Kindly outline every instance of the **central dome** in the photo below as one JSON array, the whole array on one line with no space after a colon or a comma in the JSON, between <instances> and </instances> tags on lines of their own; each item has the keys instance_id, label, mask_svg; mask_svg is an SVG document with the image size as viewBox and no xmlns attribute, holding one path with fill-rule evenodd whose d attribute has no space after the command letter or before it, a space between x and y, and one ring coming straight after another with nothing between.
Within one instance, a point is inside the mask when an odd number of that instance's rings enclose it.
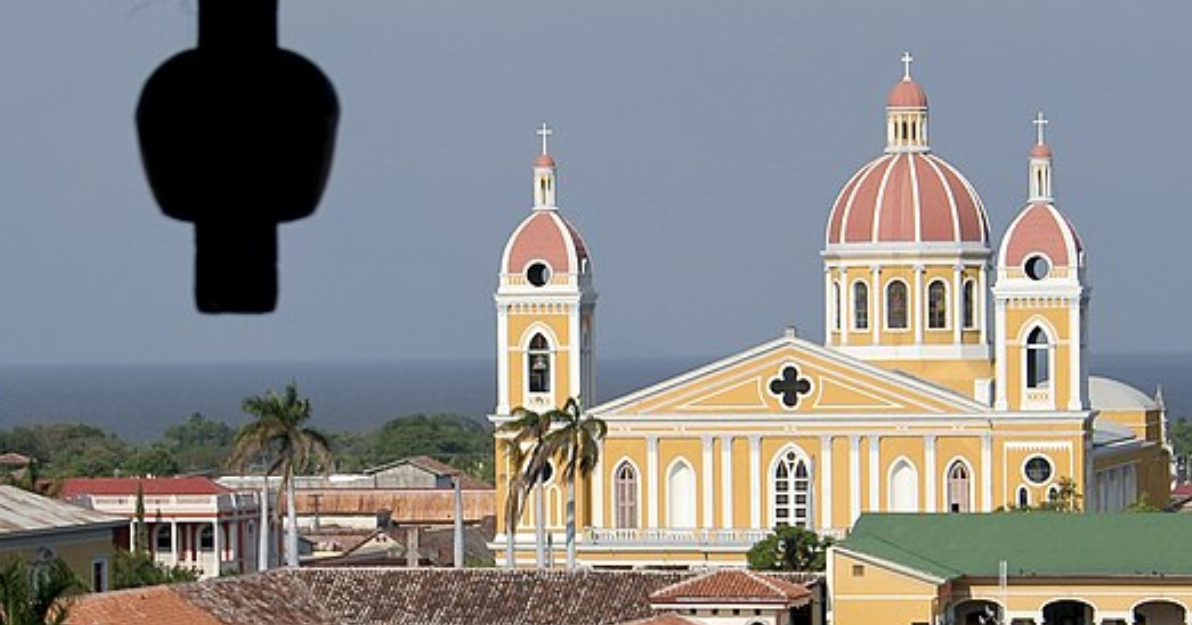
<instances>
[{"instance_id":1,"label":"central dome","mask_svg":"<svg viewBox=\"0 0 1192 625\"><path fill-rule=\"evenodd\" d=\"M826 241L828 245L860 243L973 243L988 244L988 219L979 196L962 174L941 158L926 152L902 152L885 154L862 167L848 182L837 197L829 219Z\"/></svg>"}]
</instances>

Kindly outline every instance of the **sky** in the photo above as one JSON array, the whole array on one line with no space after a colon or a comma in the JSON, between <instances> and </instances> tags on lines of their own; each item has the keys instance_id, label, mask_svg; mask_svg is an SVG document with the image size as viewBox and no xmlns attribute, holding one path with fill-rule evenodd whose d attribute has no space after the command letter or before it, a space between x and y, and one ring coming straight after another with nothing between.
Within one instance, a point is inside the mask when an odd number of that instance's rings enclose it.
<instances>
[{"instance_id":1,"label":"sky","mask_svg":"<svg viewBox=\"0 0 1192 625\"><path fill-rule=\"evenodd\" d=\"M281 0L280 43L319 64L337 88L342 110L332 178L316 215L280 229L280 297L277 313L261 316L203 316L192 305L193 228L159 213L141 170L132 117L143 81L169 56L195 45L195 0L0 0L0 364L367 360L491 358L495 350L494 293L501 247L531 206L531 166L540 146L534 130L545 120L555 129L550 148L560 166L559 205L591 249L598 292L597 351L603 357L722 356L777 337L786 325L817 342L823 335L821 248L831 202L850 175L884 148L884 96L901 75L903 50L914 54L913 75L929 94L933 151L963 171L984 199L997 241L1026 198L1026 154L1034 138L1033 116L1044 110L1055 160L1057 202L1085 240L1092 286L1091 345L1099 353L1192 351L1192 287L1186 255L1192 221L1192 72L1192 2L1159 0L1144 5L1106 0L861 2L630 0L573 1Z\"/></svg>"}]
</instances>

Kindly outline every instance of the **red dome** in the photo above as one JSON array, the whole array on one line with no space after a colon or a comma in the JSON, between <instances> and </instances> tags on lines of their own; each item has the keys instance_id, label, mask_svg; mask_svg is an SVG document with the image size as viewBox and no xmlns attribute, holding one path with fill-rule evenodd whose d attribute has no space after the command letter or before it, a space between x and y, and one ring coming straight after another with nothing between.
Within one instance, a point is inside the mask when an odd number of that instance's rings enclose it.
<instances>
[{"instance_id":1,"label":"red dome","mask_svg":"<svg viewBox=\"0 0 1192 625\"><path fill-rule=\"evenodd\" d=\"M520 224L511 237L505 249L502 265L502 272L514 274L521 273L535 260L547 263L554 274L569 273L583 273L587 271L589 258L586 246L577 231L553 210L536 210Z\"/></svg>"},{"instance_id":2,"label":"red dome","mask_svg":"<svg viewBox=\"0 0 1192 625\"><path fill-rule=\"evenodd\" d=\"M542 154L535 160L534 167L556 167L556 163L553 158L548 154Z\"/></svg>"},{"instance_id":3,"label":"red dome","mask_svg":"<svg viewBox=\"0 0 1192 625\"><path fill-rule=\"evenodd\" d=\"M1002 268L1020 267L1030 257L1041 254L1045 256L1053 267L1075 267L1081 263L1082 244L1073 226L1053 205L1037 201L1024 209L1009 227L1003 240L998 264Z\"/></svg>"},{"instance_id":4,"label":"red dome","mask_svg":"<svg viewBox=\"0 0 1192 625\"><path fill-rule=\"evenodd\" d=\"M1051 149L1047 144L1037 143L1032 148L1029 154L1031 158L1053 158L1053 153Z\"/></svg>"},{"instance_id":5,"label":"red dome","mask_svg":"<svg viewBox=\"0 0 1192 625\"><path fill-rule=\"evenodd\" d=\"M896 84L889 93L887 101L887 106L897 108L926 108L928 105L927 97L924 90L915 82L909 78L905 78Z\"/></svg>"},{"instance_id":6,"label":"red dome","mask_svg":"<svg viewBox=\"0 0 1192 625\"><path fill-rule=\"evenodd\" d=\"M830 216L827 231L827 244L944 242L949 243L988 243L988 220L980 198L965 178L949 164L931 153L889 153L868 163L857 172L838 195Z\"/></svg>"}]
</instances>

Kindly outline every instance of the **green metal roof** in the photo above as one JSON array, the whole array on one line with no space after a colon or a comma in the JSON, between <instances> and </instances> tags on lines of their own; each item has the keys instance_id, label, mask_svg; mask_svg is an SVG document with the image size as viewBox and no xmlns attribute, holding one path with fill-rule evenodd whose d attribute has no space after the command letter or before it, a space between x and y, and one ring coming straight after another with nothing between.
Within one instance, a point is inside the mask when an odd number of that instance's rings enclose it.
<instances>
[{"instance_id":1,"label":"green metal roof","mask_svg":"<svg viewBox=\"0 0 1192 625\"><path fill-rule=\"evenodd\" d=\"M840 548L874 557L946 580L959 577L997 577L1000 561L1006 560L1009 577L1052 576L1192 576L1192 515L1162 513L1073 514L1046 512L1016 512L983 514L863 514Z\"/></svg>"}]
</instances>

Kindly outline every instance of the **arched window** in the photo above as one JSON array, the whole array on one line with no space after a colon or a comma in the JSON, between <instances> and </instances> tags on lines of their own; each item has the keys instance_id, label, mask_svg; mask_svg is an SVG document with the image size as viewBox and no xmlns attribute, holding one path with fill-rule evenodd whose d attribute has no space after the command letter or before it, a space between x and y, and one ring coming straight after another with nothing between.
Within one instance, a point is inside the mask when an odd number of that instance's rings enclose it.
<instances>
[{"instance_id":1,"label":"arched window","mask_svg":"<svg viewBox=\"0 0 1192 625\"><path fill-rule=\"evenodd\" d=\"M963 284L962 303L963 309L962 313L963 321L963 328L968 329L976 328L975 319L976 321L975 308L976 304L975 297L975 283L972 279L968 279Z\"/></svg>"},{"instance_id":2,"label":"arched window","mask_svg":"<svg viewBox=\"0 0 1192 625\"><path fill-rule=\"evenodd\" d=\"M918 493L918 481L916 468L907 460L903 458L897 461L892 467L889 486L889 498L888 507L891 512L919 512Z\"/></svg>"},{"instance_id":3,"label":"arched window","mask_svg":"<svg viewBox=\"0 0 1192 625\"><path fill-rule=\"evenodd\" d=\"M695 474L692 468L684 460L680 460L673 465L668 474L667 510L669 528L693 528L697 527L696 512L696 489Z\"/></svg>"},{"instance_id":4,"label":"arched window","mask_svg":"<svg viewBox=\"0 0 1192 625\"><path fill-rule=\"evenodd\" d=\"M869 328L869 297L867 283L859 281L853 284L853 327L857 330L864 330Z\"/></svg>"},{"instance_id":5,"label":"arched window","mask_svg":"<svg viewBox=\"0 0 1192 625\"><path fill-rule=\"evenodd\" d=\"M214 529L212 525L205 525L200 529L199 536L199 550L202 552L213 552L215 548L214 539Z\"/></svg>"},{"instance_id":6,"label":"arched window","mask_svg":"<svg viewBox=\"0 0 1192 625\"><path fill-rule=\"evenodd\" d=\"M832 329L838 331L841 329L842 318L841 303L841 292L840 283L834 281L832 284L831 304L832 308L831 313L832 325Z\"/></svg>"},{"instance_id":7,"label":"arched window","mask_svg":"<svg viewBox=\"0 0 1192 625\"><path fill-rule=\"evenodd\" d=\"M1034 389L1046 388L1049 384L1050 348L1050 342L1046 332L1040 327L1036 327L1028 335L1025 353L1026 359L1026 382L1027 388Z\"/></svg>"},{"instance_id":8,"label":"arched window","mask_svg":"<svg viewBox=\"0 0 1192 625\"><path fill-rule=\"evenodd\" d=\"M907 288L904 282L895 280L889 283L886 289L887 314L886 321L887 329L904 329L908 328L907 305Z\"/></svg>"},{"instance_id":9,"label":"arched window","mask_svg":"<svg viewBox=\"0 0 1192 625\"><path fill-rule=\"evenodd\" d=\"M811 493L810 470L805 460L792 450L788 450L781 455L773 470L773 515L774 525L786 525L810 529L810 503Z\"/></svg>"},{"instance_id":10,"label":"arched window","mask_svg":"<svg viewBox=\"0 0 1192 625\"><path fill-rule=\"evenodd\" d=\"M621 463L617 468L614 475L615 527L621 529L634 529L638 527L638 489L637 474L633 466L627 461Z\"/></svg>"},{"instance_id":11,"label":"arched window","mask_svg":"<svg viewBox=\"0 0 1192 625\"><path fill-rule=\"evenodd\" d=\"M971 489L970 473L968 467L962 462L957 460L949 467L947 475L947 508L948 512L959 513L970 511Z\"/></svg>"},{"instance_id":12,"label":"arched window","mask_svg":"<svg viewBox=\"0 0 1192 625\"><path fill-rule=\"evenodd\" d=\"M1030 508L1030 498L1029 491L1025 485L1020 485L1017 490L1017 494L1016 498L1017 502L1017 507L1021 509Z\"/></svg>"},{"instance_id":13,"label":"arched window","mask_svg":"<svg viewBox=\"0 0 1192 625\"><path fill-rule=\"evenodd\" d=\"M168 523L158 524L154 531L154 548L157 553L171 553L173 549L172 534L172 526Z\"/></svg>"},{"instance_id":14,"label":"arched window","mask_svg":"<svg viewBox=\"0 0 1192 625\"><path fill-rule=\"evenodd\" d=\"M948 311L947 298L947 289L943 280L935 280L930 283L928 287L928 329L943 329L947 327L947 315Z\"/></svg>"},{"instance_id":15,"label":"arched window","mask_svg":"<svg viewBox=\"0 0 1192 625\"><path fill-rule=\"evenodd\" d=\"M539 332L531 339L527 356L527 378L529 382L529 392L534 393L545 393L550 392L551 380L551 354L549 341Z\"/></svg>"}]
</instances>

